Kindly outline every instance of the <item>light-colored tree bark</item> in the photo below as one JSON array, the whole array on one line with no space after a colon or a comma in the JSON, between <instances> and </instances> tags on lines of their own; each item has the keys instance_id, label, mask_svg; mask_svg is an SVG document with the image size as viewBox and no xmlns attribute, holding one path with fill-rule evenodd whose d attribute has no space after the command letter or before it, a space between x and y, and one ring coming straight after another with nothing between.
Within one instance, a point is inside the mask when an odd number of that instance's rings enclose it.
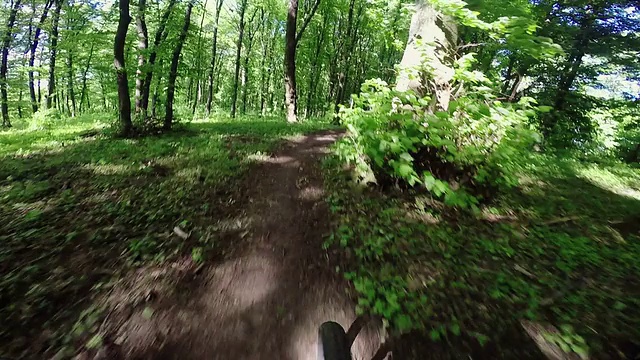
<instances>
[{"instance_id":1,"label":"light-colored tree bark","mask_svg":"<svg viewBox=\"0 0 640 360\"><path fill-rule=\"evenodd\" d=\"M458 33L455 21L437 10L426 0L417 0L415 7L415 12L412 18L408 42L402 59L396 85L396 89L400 91L412 90L422 95L431 95L437 110L444 110L448 109L451 93L451 81L454 74L452 53L457 41Z\"/></svg>"}]
</instances>

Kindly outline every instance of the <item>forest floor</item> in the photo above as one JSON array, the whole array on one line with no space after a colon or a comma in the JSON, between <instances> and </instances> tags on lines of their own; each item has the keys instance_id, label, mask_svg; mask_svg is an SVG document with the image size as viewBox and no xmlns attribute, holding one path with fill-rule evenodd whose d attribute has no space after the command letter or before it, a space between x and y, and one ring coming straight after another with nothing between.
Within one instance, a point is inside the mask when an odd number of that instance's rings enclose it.
<instances>
[{"instance_id":1,"label":"forest floor","mask_svg":"<svg viewBox=\"0 0 640 360\"><path fill-rule=\"evenodd\" d=\"M172 133L136 139L116 139L103 135L108 119L94 116L55 124L33 124L0 134L0 357L64 359L79 353L79 359L184 359L315 359L317 325L331 319L347 327L359 312L370 312L386 317L392 328L415 329L395 342L393 349L397 359L450 358L542 358L525 329L572 354L589 352L597 358L624 358L624 352L637 350L640 300L640 171L620 163L570 160L554 156L537 157L523 166L520 188L483 205L480 214L448 209L427 195L354 186L342 166L329 157L322 170L320 161L339 134L327 123L311 122L290 126L277 119L223 119L185 124ZM372 324L359 337L354 347L355 357L366 360L379 345L379 329Z\"/></svg>"},{"instance_id":2,"label":"forest floor","mask_svg":"<svg viewBox=\"0 0 640 360\"><path fill-rule=\"evenodd\" d=\"M254 119L193 123L167 135L127 140L101 136L102 122L86 119L54 127L26 128L0 134L2 163L0 178L0 243L0 316L2 320L0 355L21 358L41 358L45 355L63 359L79 351L81 359L90 358L295 359L315 358L317 328L322 321L333 320L348 326L355 317L353 304L347 294L348 285L320 245L331 231L324 196L319 159L338 135L325 123L308 123L292 126L275 119ZM367 329L354 349L361 353L374 348L366 339L375 339L374 333Z\"/></svg>"},{"instance_id":3,"label":"forest floor","mask_svg":"<svg viewBox=\"0 0 640 360\"><path fill-rule=\"evenodd\" d=\"M224 227L230 223L232 228L220 231L224 248L224 255L208 261L201 269L180 263L178 272L188 272L190 279L176 282L175 271L164 269L147 270L138 277L128 280L128 285L112 296L112 304L131 303L131 294L155 294L143 304L111 316L111 340L117 344L117 354L126 359L266 359L316 360L317 335L320 324L329 320L340 322L346 329L355 320L354 303L347 293L348 283L335 270L335 259L322 250L322 244L331 231L328 209L324 201L323 178L319 160L338 136L338 132L329 130L291 138L279 146L272 155L256 155L252 157L255 162L248 170L242 181L236 185L229 202L234 204L215 210L226 215L218 222ZM353 351L361 358L370 358L377 347L375 330L367 329L358 339Z\"/></svg>"},{"instance_id":4,"label":"forest floor","mask_svg":"<svg viewBox=\"0 0 640 360\"><path fill-rule=\"evenodd\" d=\"M431 359L541 359L542 355L532 338L544 349L559 354L559 359L638 359L640 352L640 170L613 159L595 159L575 154L535 155L519 168L520 182L518 187L484 202L478 211L452 209L428 194L403 190L393 186L361 188L353 184L350 176L334 158L327 162L327 196L331 212L338 222L330 246L341 248L352 257L354 266L343 269L359 294L357 312L373 312L388 319L392 327L407 333L396 342L394 354L401 359L423 359L427 353Z\"/></svg>"}]
</instances>

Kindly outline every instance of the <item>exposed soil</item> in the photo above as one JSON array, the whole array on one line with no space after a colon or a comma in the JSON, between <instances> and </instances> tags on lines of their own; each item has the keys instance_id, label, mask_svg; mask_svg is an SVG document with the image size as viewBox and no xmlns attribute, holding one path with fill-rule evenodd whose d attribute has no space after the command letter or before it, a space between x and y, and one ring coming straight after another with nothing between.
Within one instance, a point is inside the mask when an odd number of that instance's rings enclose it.
<instances>
[{"instance_id":1,"label":"exposed soil","mask_svg":"<svg viewBox=\"0 0 640 360\"><path fill-rule=\"evenodd\" d=\"M259 157L235 196L231 209L220 209L228 213L227 222L237 225L237 229L225 235L225 257L205 262L204 268L175 264L170 271L192 274L184 277L171 293L156 290L166 272L147 270L124 291L112 293L111 301L118 304L118 296L130 296L131 288L145 288L144 281L154 283L141 293L139 301L127 311L118 308L107 318L105 358L150 359L316 359L318 326L324 321L333 320L348 328L355 319L354 306L347 284L340 274L336 273L334 256L322 251L322 244L330 230L328 209L325 203L319 159L340 134L336 132L322 132L289 140L272 156ZM353 347L355 359L370 358L378 347L379 337L375 329L364 328ZM87 352L80 356L95 358Z\"/></svg>"}]
</instances>

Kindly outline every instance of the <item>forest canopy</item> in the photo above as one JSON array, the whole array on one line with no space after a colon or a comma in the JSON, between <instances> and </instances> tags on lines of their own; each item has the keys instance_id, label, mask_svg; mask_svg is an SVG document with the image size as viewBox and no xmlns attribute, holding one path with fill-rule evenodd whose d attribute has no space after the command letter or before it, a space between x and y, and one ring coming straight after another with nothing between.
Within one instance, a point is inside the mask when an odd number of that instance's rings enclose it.
<instances>
[{"instance_id":1,"label":"forest canopy","mask_svg":"<svg viewBox=\"0 0 640 360\"><path fill-rule=\"evenodd\" d=\"M87 112L119 111L124 132L130 132L126 112L132 113L138 129L160 122L168 129L174 118L184 120L216 111L255 114L285 113L289 121L305 118L329 116L341 105L350 105L350 94L357 94L365 80L378 78L390 84L396 81L396 68L405 50L414 4L409 1L316 0L292 1L256 0L156 1L152 2L55 0L5 1L0 14L3 26L2 108L3 126L10 126L12 119L30 118L40 110L40 117L73 116ZM473 69L494 80L500 101L515 102L524 97L532 97L541 105L553 107L553 111L533 120L550 145L564 147L598 147L604 143L632 161L637 158L635 123L624 116L638 99L638 7L633 1L468 1L455 1L431 1L441 12L458 18L459 26L448 53L458 58L473 53L475 57ZM120 110L119 89L124 96L124 73L131 111ZM123 47L114 64L114 39Z\"/></svg>"}]
</instances>

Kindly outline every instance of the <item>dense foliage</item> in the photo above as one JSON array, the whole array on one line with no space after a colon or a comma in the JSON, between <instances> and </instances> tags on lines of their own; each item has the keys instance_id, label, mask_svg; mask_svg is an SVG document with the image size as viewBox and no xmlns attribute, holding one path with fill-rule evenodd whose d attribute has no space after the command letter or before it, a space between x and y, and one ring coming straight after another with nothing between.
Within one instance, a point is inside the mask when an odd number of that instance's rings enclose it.
<instances>
[{"instance_id":1,"label":"dense foliage","mask_svg":"<svg viewBox=\"0 0 640 360\"><path fill-rule=\"evenodd\" d=\"M357 313L377 316L396 341L398 358L424 358L423 339L447 357L513 358L536 357L522 328L534 323L546 341L583 359L589 353L597 358L637 356L640 316L639 220L640 202L640 8L636 0L416 0L115 0L10 0L0 6L0 323L8 325L0 330L0 356L70 355L78 348L98 348L99 323L109 311L88 305L134 269L183 258L200 269L210 258L226 255L218 243L229 229L243 240L252 224L224 224L216 210L233 208L233 194L253 159L263 157L286 136L341 126L344 133L326 164L327 199L335 226L323 249L330 260L347 259L336 269L348 280L357 297Z\"/></svg>"}]
</instances>

